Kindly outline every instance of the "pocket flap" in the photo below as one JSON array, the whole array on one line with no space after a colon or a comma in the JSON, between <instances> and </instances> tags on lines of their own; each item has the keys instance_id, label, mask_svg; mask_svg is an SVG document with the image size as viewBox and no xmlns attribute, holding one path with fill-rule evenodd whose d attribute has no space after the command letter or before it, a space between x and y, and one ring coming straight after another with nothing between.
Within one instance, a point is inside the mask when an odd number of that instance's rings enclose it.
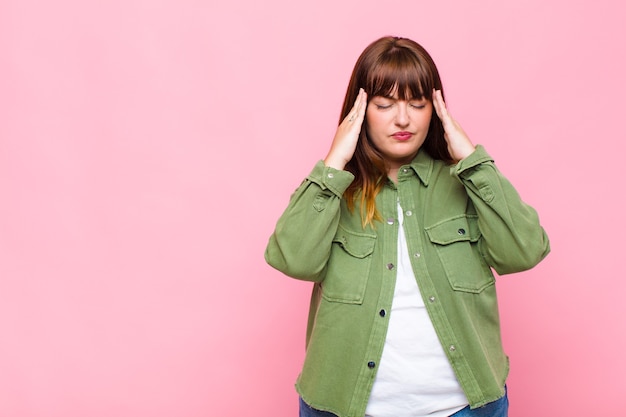
<instances>
[{"instance_id":1,"label":"pocket flap","mask_svg":"<svg viewBox=\"0 0 626 417\"><path fill-rule=\"evenodd\" d=\"M480 238L480 231L478 227L478 217L476 216L461 215L453 218L447 219L425 229L431 242L442 245L447 245L456 242L464 241L475 242Z\"/></svg>"},{"instance_id":2,"label":"pocket flap","mask_svg":"<svg viewBox=\"0 0 626 417\"><path fill-rule=\"evenodd\" d=\"M360 233L350 231L340 226L339 226L336 234L333 240L333 242L337 243L349 254L357 258L364 258L372 253L374 249L376 237L375 235L371 235Z\"/></svg>"}]
</instances>

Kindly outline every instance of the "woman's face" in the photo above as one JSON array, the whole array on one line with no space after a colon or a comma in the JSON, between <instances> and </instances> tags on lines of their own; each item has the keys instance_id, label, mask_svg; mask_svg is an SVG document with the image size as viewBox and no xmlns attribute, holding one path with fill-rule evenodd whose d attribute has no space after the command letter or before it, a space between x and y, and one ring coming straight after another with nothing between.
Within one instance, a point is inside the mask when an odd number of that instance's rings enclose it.
<instances>
[{"instance_id":1,"label":"woman's face","mask_svg":"<svg viewBox=\"0 0 626 417\"><path fill-rule=\"evenodd\" d=\"M396 170L402 165L410 163L424 142L428 132L433 109L432 102L426 99L399 100L396 92L392 97L373 96L369 101L365 118L368 137L382 154L392 170Z\"/></svg>"}]
</instances>

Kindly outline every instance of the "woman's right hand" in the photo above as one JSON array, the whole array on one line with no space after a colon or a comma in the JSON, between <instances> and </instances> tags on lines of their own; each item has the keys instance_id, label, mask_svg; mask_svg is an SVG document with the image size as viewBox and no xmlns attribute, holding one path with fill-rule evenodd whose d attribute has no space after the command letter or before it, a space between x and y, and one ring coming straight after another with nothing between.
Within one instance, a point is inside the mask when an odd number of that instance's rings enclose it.
<instances>
[{"instance_id":1,"label":"woman's right hand","mask_svg":"<svg viewBox=\"0 0 626 417\"><path fill-rule=\"evenodd\" d=\"M330 149L324 161L325 165L340 170L344 170L345 166L353 157L365 116L365 112L367 105L367 95L361 87L358 94L353 107L338 127Z\"/></svg>"}]
</instances>

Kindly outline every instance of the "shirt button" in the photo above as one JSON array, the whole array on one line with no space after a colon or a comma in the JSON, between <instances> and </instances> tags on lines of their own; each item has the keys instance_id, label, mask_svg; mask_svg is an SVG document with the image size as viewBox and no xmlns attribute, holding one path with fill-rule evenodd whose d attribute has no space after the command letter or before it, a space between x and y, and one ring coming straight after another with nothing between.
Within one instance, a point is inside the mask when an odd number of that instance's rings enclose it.
<instances>
[{"instance_id":1,"label":"shirt button","mask_svg":"<svg viewBox=\"0 0 626 417\"><path fill-rule=\"evenodd\" d=\"M422 255L418 252L416 252L415 254L414 252L414 257L416 258L420 258L421 256Z\"/></svg>"},{"instance_id":2,"label":"shirt button","mask_svg":"<svg viewBox=\"0 0 626 417\"><path fill-rule=\"evenodd\" d=\"M394 224L395 220L396 219L390 218L387 219L387 224L392 225Z\"/></svg>"},{"instance_id":3,"label":"shirt button","mask_svg":"<svg viewBox=\"0 0 626 417\"><path fill-rule=\"evenodd\" d=\"M412 216L412 212L413 211L409 210L407 211L406 212L407 217L408 216Z\"/></svg>"},{"instance_id":4,"label":"shirt button","mask_svg":"<svg viewBox=\"0 0 626 417\"><path fill-rule=\"evenodd\" d=\"M403 168L402 172L405 173L407 173L409 171L408 168Z\"/></svg>"},{"instance_id":5,"label":"shirt button","mask_svg":"<svg viewBox=\"0 0 626 417\"><path fill-rule=\"evenodd\" d=\"M383 308L382 310L380 310L379 314L381 317L385 317L386 316L386 312Z\"/></svg>"},{"instance_id":6,"label":"shirt button","mask_svg":"<svg viewBox=\"0 0 626 417\"><path fill-rule=\"evenodd\" d=\"M327 177L332 179L333 177L334 179L334 175L333 173L329 173L328 172Z\"/></svg>"},{"instance_id":7,"label":"shirt button","mask_svg":"<svg viewBox=\"0 0 626 417\"><path fill-rule=\"evenodd\" d=\"M456 351L456 347L454 345L450 345L449 350L452 352Z\"/></svg>"},{"instance_id":8,"label":"shirt button","mask_svg":"<svg viewBox=\"0 0 626 417\"><path fill-rule=\"evenodd\" d=\"M376 366L375 362L371 361L369 362L368 362L367 366L371 369L375 367Z\"/></svg>"},{"instance_id":9,"label":"shirt button","mask_svg":"<svg viewBox=\"0 0 626 417\"><path fill-rule=\"evenodd\" d=\"M457 231L459 235L465 235L466 233L465 229L461 228L459 229L457 230L459 231Z\"/></svg>"},{"instance_id":10,"label":"shirt button","mask_svg":"<svg viewBox=\"0 0 626 417\"><path fill-rule=\"evenodd\" d=\"M394 264L393 263L389 263L385 266L387 266L387 269L392 270L394 268Z\"/></svg>"},{"instance_id":11,"label":"shirt button","mask_svg":"<svg viewBox=\"0 0 626 417\"><path fill-rule=\"evenodd\" d=\"M429 299L429 300L431 303L435 301L435 297L434 296L430 296Z\"/></svg>"}]
</instances>

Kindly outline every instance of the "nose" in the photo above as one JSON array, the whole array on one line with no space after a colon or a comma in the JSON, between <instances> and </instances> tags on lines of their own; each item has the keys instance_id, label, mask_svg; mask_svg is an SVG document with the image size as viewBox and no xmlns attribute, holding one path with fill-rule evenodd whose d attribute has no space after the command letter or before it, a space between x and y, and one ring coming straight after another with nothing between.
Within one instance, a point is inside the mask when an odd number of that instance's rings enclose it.
<instances>
[{"instance_id":1,"label":"nose","mask_svg":"<svg viewBox=\"0 0 626 417\"><path fill-rule=\"evenodd\" d=\"M400 101L397 104L396 109L397 109L395 117L395 122L397 126L406 127L409 123L408 106L408 102Z\"/></svg>"}]
</instances>

